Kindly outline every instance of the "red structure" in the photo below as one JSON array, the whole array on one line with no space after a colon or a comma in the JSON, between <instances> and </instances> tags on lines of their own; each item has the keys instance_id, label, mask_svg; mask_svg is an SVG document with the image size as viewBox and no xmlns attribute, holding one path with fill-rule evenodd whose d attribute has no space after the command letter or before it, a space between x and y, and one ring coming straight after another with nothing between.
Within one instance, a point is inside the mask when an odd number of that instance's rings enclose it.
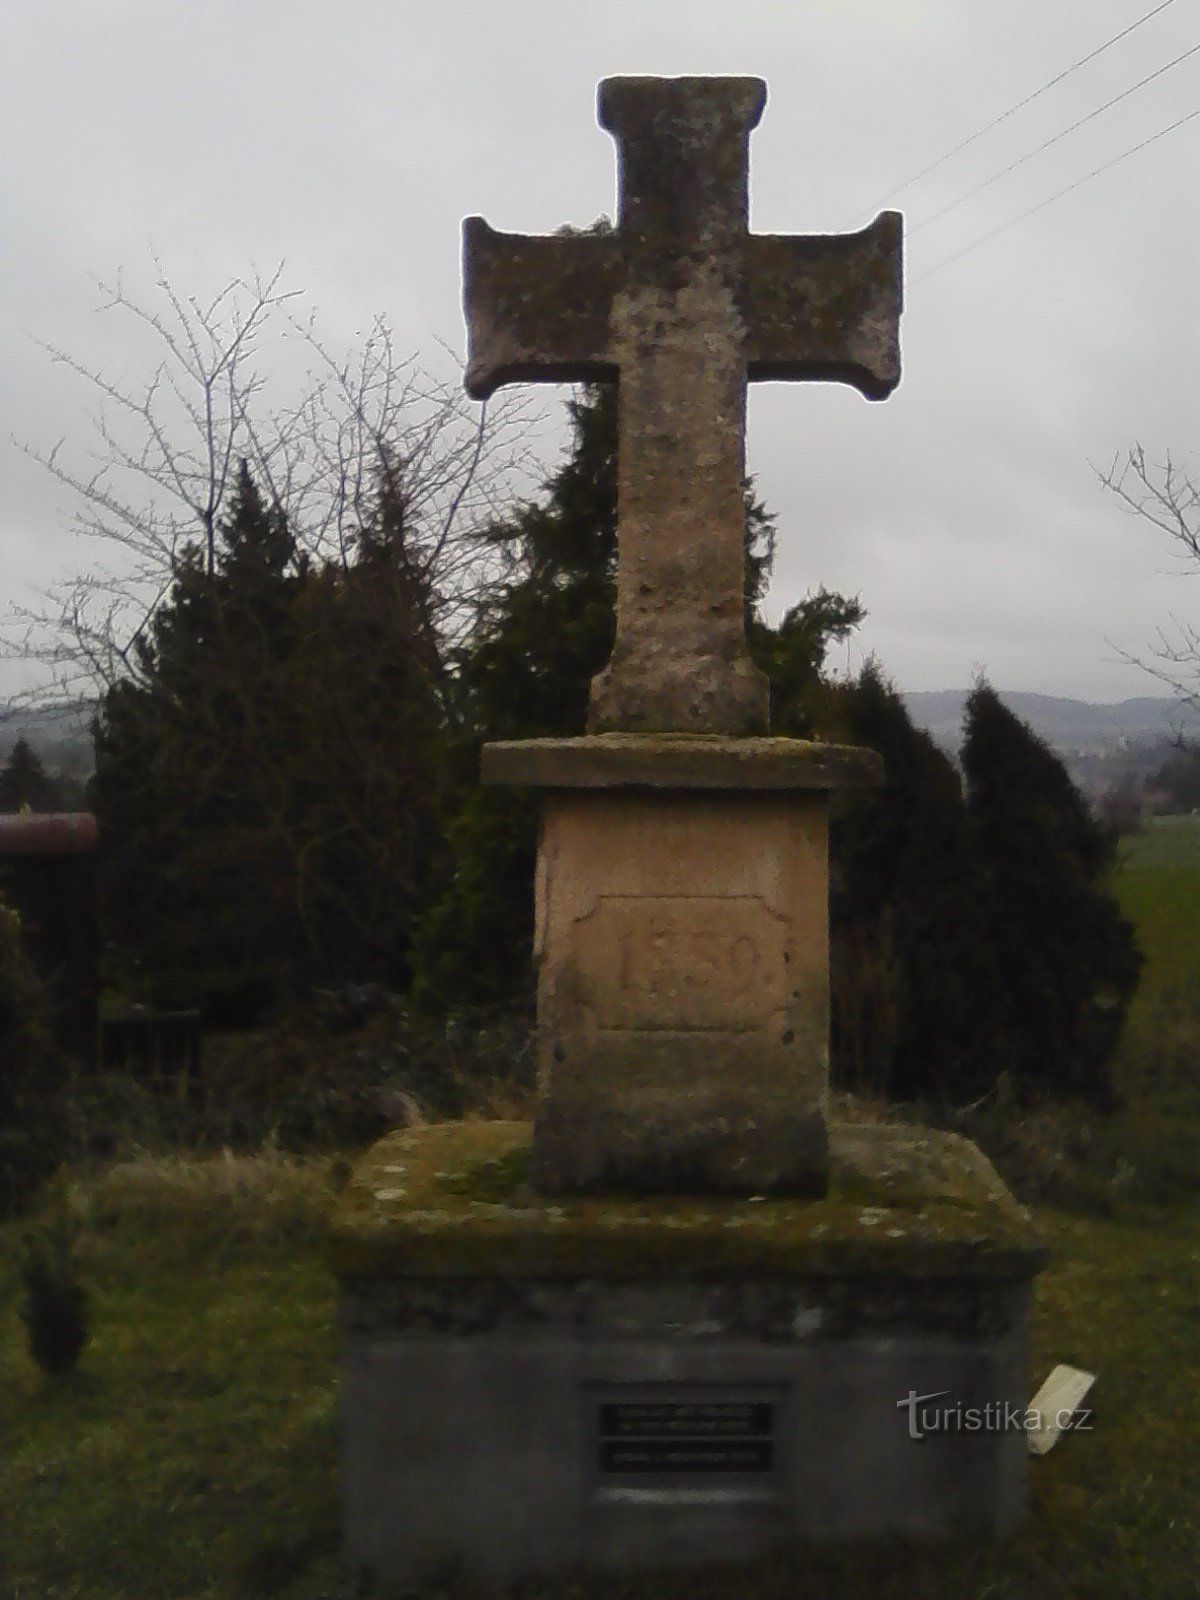
<instances>
[{"instance_id":1,"label":"red structure","mask_svg":"<svg viewBox=\"0 0 1200 1600\"><path fill-rule=\"evenodd\" d=\"M83 1066L95 1067L97 1054L99 944L96 907L95 858L98 824L91 813L22 814L0 816L0 894L20 916L23 947L50 993L56 1035L62 1048Z\"/></svg>"}]
</instances>

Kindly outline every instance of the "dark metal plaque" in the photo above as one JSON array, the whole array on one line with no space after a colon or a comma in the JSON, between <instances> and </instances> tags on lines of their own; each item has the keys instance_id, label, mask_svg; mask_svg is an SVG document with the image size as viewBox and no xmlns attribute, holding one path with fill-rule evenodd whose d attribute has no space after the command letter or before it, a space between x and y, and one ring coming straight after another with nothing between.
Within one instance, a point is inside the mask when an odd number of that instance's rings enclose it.
<instances>
[{"instance_id":1,"label":"dark metal plaque","mask_svg":"<svg viewBox=\"0 0 1200 1600\"><path fill-rule=\"evenodd\" d=\"M718 1401L620 1401L599 1404L599 1466L602 1473L720 1473L770 1472L774 1465L774 1405L766 1402Z\"/></svg>"}]
</instances>

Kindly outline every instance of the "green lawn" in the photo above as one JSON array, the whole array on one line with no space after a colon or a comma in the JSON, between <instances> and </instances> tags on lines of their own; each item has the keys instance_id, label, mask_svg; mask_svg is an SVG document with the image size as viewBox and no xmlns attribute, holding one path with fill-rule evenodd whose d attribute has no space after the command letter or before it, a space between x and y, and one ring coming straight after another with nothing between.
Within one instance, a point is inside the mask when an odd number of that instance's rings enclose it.
<instances>
[{"instance_id":1,"label":"green lawn","mask_svg":"<svg viewBox=\"0 0 1200 1600\"><path fill-rule=\"evenodd\" d=\"M78 1372L58 1383L43 1378L25 1355L16 1309L15 1250L4 1250L0 1391L0 1505L7 1514L6 1538L0 1542L0 1598L48 1597L192 1597L291 1592L291 1578L324 1558L327 1571L336 1568L335 1352L331 1284L317 1245L315 1194L324 1165L297 1166L287 1177L295 1192L269 1174L256 1185L251 1161L241 1162L241 1195L221 1194L218 1158L214 1184L194 1184L190 1197L138 1183L116 1202L102 1189L86 1225L79 1272L92 1294L92 1339ZM241 1226L229 1214L240 1201L253 1219ZM8 1226L4 1243L16 1243L17 1228Z\"/></svg>"},{"instance_id":2,"label":"green lawn","mask_svg":"<svg viewBox=\"0 0 1200 1600\"><path fill-rule=\"evenodd\" d=\"M81 1268L94 1296L93 1337L79 1373L55 1385L29 1363L15 1309L14 1250L5 1248L0 1273L0 1584L2 1600L230 1600L241 1596L348 1597L355 1593L339 1559L335 1406L336 1359L332 1284L322 1264L316 1219L327 1188L323 1163L296 1163L281 1173L268 1159L260 1180L246 1161L232 1195L217 1164L193 1169L190 1184L164 1184L163 1170L134 1185L113 1181L93 1197ZM1066 1438L1047 1458L1031 1462L1033 1512L1024 1535L1001 1547L905 1549L890 1545L805 1555L803 1587L795 1563L754 1573L599 1585L594 1593L650 1600L755 1595L1013 1600L1034 1596L1143 1599L1200 1595L1200 1224L1194 1215L1119 1222L1044 1215L1055 1257L1036 1289L1034 1380L1062 1360L1099 1372L1096 1432ZM535 1592L563 1596L589 1592L565 1585ZM17 1242L11 1225L0 1233L2 1247Z\"/></svg>"},{"instance_id":3,"label":"green lawn","mask_svg":"<svg viewBox=\"0 0 1200 1600\"><path fill-rule=\"evenodd\" d=\"M1141 833L1122 841L1120 862L1112 881L1125 913L1135 923L1146 960L1141 989L1134 1006L1135 1021L1150 1011L1161 996L1200 985L1200 816L1153 818Z\"/></svg>"},{"instance_id":4,"label":"green lawn","mask_svg":"<svg viewBox=\"0 0 1200 1600\"><path fill-rule=\"evenodd\" d=\"M1114 1078L1123 1101L1120 1112L1100 1134L1128 1175L1138 1174L1131 1187L1158 1198L1200 1196L1200 816L1153 819L1141 833L1125 841L1112 883L1125 912L1135 924L1146 962L1114 1064Z\"/></svg>"}]
</instances>

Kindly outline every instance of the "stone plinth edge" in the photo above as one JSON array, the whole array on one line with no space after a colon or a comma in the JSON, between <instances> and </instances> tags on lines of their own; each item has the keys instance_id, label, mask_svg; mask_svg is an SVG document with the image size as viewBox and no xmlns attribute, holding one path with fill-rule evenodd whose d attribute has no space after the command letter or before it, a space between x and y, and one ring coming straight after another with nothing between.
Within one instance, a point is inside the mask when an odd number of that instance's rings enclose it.
<instances>
[{"instance_id":1,"label":"stone plinth edge","mask_svg":"<svg viewBox=\"0 0 1200 1600\"><path fill-rule=\"evenodd\" d=\"M825 1199L725 1199L718 1197L542 1197L531 1185L532 1125L524 1122L459 1122L394 1131L363 1156L330 1221L330 1265L344 1278L432 1276L507 1278L524 1273L551 1280L613 1275L628 1278L777 1275L1031 1278L1044 1264L1045 1249L1037 1229L977 1147L955 1134L909 1126L832 1124L830 1131L832 1178Z\"/></svg>"},{"instance_id":2,"label":"stone plinth edge","mask_svg":"<svg viewBox=\"0 0 1200 1600\"><path fill-rule=\"evenodd\" d=\"M842 788L879 786L884 780L883 762L878 753L863 748L780 737L732 737L723 735L610 733L572 738L548 738L493 742L482 747L481 776L485 784L573 790L825 791Z\"/></svg>"}]
</instances>

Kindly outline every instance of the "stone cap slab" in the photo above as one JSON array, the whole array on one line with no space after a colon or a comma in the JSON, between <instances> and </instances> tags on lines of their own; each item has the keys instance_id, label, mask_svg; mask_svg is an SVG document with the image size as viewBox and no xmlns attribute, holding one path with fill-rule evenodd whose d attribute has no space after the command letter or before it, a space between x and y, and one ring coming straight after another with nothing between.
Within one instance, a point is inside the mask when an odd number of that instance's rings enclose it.
<instances>
[{"instance_id":1,"label":"stone cap slab","mask_svg":"<svg viewBox=\"0 0 1200 1600\"><path fill-rule=\"evenodd\" d=\"M884 765L878 753L860 747L781 737L734 737L721 735L608 733L581 737L498 741L483 746L480 773L484 784L564 789L638 790L795 791L878 786L884 782Z\"/></svg>"},{"instance_id":2,"label":"stone cap slab","mask_svg":"<svg viewBox=\"0 0 1200 1600\"><path fill-rule=\"evenodd\" d=\"M465 1120L389 1133L360 1160L330 1222L329 1263L340 1278L430 1276L503 1278L518 1274L548 1278L778 1275L1029 1278L1043 1266L1046 1249L1027 1211L1016 1202L984 1155L962 1136L913 1126L836 1124L830 1127L832 1182L824 1200L636 1197L545 1198L531 1184L532 1124Z\"/></svg>"}]
</instances>

